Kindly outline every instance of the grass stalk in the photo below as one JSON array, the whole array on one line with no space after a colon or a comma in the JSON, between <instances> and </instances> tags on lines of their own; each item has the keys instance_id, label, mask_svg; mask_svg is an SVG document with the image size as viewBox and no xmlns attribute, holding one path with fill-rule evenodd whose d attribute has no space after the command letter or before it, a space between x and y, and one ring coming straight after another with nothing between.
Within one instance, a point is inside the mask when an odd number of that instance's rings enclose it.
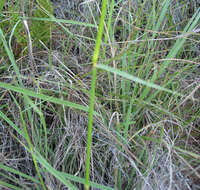
<instances>
[{"instance_id":1,"label":"grass stalk","mask_svg":"<svg viewBox=\"0 0 200 190\"><path fill-rule=\"evenodd\" d=\"M92 133L93 117L94 111L95 93L96 84L97 72L97 67L96 67L100 51L100 47L102 40L103 31L104 27L104 22L106 14L107 0L103 0L102 4L100 21L99 23L98 32L96 40L96 43L93 55L93 60L92 58L93 63L92 72L92 79L90 97L89 115L88 128L87 149L86 167L85 176L86 183L85 184L85 189L88 190L89 190L90 184L89 185L90 171L90 159L91 151L92 137Z\"/></svg>"}]
</instances>

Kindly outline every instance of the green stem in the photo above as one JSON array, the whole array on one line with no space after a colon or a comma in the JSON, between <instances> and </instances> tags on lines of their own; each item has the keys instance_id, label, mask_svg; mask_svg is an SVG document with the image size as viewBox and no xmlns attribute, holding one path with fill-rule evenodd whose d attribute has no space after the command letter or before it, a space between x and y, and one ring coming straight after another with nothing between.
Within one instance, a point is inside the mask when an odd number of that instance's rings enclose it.
<instances>
[{"instance_id":1,"label":"green stem","mask_svg":"<svg viewBox=\"0 0 200 190\"><path fill-rule=\"evenodd\" d=\"M87 150L86 167L86 171L85 181L86 179L85 188L87 190L89 190L90 184L89 185L90 171L90 159L92 140L92 131L93 117L94 111L95 93L96 83L97 73L97 69L96 67L99 55L101 42L102 40L102 36L104 27L104 23L106 12L106 10L107 0L103 0L101 12L100 22L99 24L97 38L92 61L93 61L92 75L92 79L90 97L89 115L88 128L88 133L87 146Z\"/></svg>"}]
</instances>

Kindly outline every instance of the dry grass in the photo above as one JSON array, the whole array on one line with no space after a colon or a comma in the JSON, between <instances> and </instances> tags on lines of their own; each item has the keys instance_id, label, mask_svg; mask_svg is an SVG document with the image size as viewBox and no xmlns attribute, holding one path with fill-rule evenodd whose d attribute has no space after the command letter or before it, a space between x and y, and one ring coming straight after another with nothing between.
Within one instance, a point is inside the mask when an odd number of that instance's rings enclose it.
<instances>
[{"instance_id":1,"label":"dry grass","mask_svg":"<svg viewBox=\"0 0 200 190\"><path fill-rule=\"evenodd\" d=\"M200 156L200 100L200 78L199 23L192 33L182 35L182 31L199 6L198 1L179 1L171 0L169 8L158 31L155 31L155 24L159 17L161 1L138 1L131 0L127 1L115 1L111 29L107 43L102 45L102 56L99 62L119 69L146 81L151 81L155 74L155 70L159 70L165 62L168 54L178 39L186 38L186 42L173 59L169 59L170 63L162 74L154 82L171 90L181 93L184 97L161 92L151 98L152 93L156 93L156 89L147 89L142 85L119 76L108 72L98 71L95 110L98 114L94 118L93 141L91 160L91 181L116 189L173 190L195 190L200 189L200 170L199 166ZM15 40L12 45L13 52L17 53L15 59L20 72L24 87L40 93L73 102L88 107L91 78L91 61L96 35L96 29L90 27L63 23L51 22L53 26L49 36L40 35L41 41L28 37L26 43ZM22 114L32 143L35 147L56 170L79 177L84 178L87 141L87 133L88 113L76 110L72 108L35 98L30 98L33 102L44 115L47 130L48 156L45 157L45 139L42 127L41 116L33 107L24 104L23 95L1 87L0 92L0 111L6 115L23 132ZM39 180L38 174L35 168L31 154L24 148L23 144L28 145L27 140L17 133L1 114L0 127L0 188L10 188L1 182L5 182L22 189L42 189L41 185L36 183L33 179ZM100 6L98 1L86 1L58 0L53 2L55 18L98 24ZM0 62L0 82L17 85L17 77L1 42L0 51L2 56ZM68 188L39 164L39 168L47 190L55 189L64 190ZM2 12L0 26L5 31L7 41L13 28L3 25L9 20L14 22L11 17L8 8L12 2L8 0ZM34 178L29 179L2 167L10 167ZM35 30L29 25L28 29L20 25L22 31ZM84 189L83 184L72 182L80 189ZM21 46L21 52L17 52L16 46ZM103 48L105 48L105 56L103 56ZM20 9L16 4L16 10ZM32 9L38 9L36 5ZM14 34L14 38L19 36ZM48 37L49 41L44 40ZM151 11L155 8L155 12Z\"/></svg>"}]
</instances>

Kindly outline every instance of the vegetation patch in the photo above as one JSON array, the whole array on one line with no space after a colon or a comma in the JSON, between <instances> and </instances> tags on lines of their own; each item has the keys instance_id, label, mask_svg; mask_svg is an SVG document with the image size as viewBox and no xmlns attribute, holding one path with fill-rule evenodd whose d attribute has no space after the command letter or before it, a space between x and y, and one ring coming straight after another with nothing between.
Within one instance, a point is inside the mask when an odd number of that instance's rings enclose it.
<instances>
[{"instance_id":1,"label":"vegetation patch","mask_svg":"<svg viewBox=\"0 0 200 190\"><path fill-rule=\"evenodd\" d=\"M200 189L200 140L200 50L199 46L200 34L200 10L198 1L174 0L166 0L162 1L154 0L105 0L101 1L71 0L35 0L23 1L0 0L0 157L0 188L5 189L49 190L82 189L123 190L140 189L151 190L182 189L195 190Z\"/></svg>"}]
</instances>

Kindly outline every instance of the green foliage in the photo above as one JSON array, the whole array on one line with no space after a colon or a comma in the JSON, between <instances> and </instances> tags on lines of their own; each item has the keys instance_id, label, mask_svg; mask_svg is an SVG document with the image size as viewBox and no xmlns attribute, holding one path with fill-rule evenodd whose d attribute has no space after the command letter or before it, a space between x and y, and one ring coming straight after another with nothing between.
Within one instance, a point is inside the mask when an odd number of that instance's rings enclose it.
<instances>
[{"instance_id":1,"label":"green foliage","mask_svg":"<svg viewBox=\"0 0 200 190\"><path fill-rule=\"evenodd\" d=\"M11 73L15 73L15 77L9 76L13 82L0 80L0 115L1 121L9 130L14 137L28 153L27 158L32 161L31 167L35 168L35 172L22 171L20 167L13 169L12 160L9 156L9 167L6 162L0 164L0 169L6 172L4 176L6 180L0 180L0 186L12 189L29 189L27 183L22 184L23 178L31 182L36 189L50 189L53 182L58 186L53 189L60 189L65 186L71 189L79 189L85 185L85 189L92 187L100 189L113 189L108 186L121 190L126 189L146 189L147 184L154 189L158 189L157 182L148 178L152 173L158 175L153 168L159 166L158 180L167 174L160 155L168 155L173 161L165 162L176 166L182 157L194 168L191 172L195 173L195 167L194 160L199 163L198 146L192 142L199 139L197 122L199 117L199 91L198 76L199 56L194 56L199 52L197 48L199 35L197 31L200 18L200 8L190 18L187 14L180 22L178 16L172 13L175 8L180 9L178 4L172 9L170 0L160 1L143 1L137 4L128 4L135 1L112 0L108 1L103 0L100 21L93 15L95 25L89 21L85 22L55 18L52 13L52 8L49 0L26 0L17 1L5 0L0 2L0 50L4 57L8 57L10 66L2 64L0 59L0 72L2 79L7 77L6 69ZM51 31L53 26L58 25L63 32L63 44L65 51L58 47L59 65L52 60L52 70L48 71L40 69L35 78L31 76L26 77L15 59L28 53L28 43L27 34L23 22L21 2L26 2L24 9L34 47L40 51L41 41L50 49L49 58L57 51L51 51ZM52 73L57 77L55 81L46 81ZM81 30L74 33L72 27L79 24ZM88 123L88 137L86 145L85 138L85 128ZM98 36L95 41L90 34L85 31L90 31ZM91 65L91 56L93 65L92 72L85 65ZM90 173L94 174L92 178L97 184L90 181ZM76 67L80 67L80 73L72 70ZM81 124L74 111L81 117ZM11 173L22 177L13 178ZM81 3L79 9L83 8L86 4ZM182 11L187 12L186 4ZM77 46L78 51L70 50ZM6 151L6 155L12 155L12 153ZM85 156L85 147L87 147L87 155ZM77 7L72 2L71 6ZM108 187L101 185L105 183ZM177 27L181 27L180 32ZM28 69L25 64L24 69ZM70 8L66 11L71 12Z\"/></svg>"},{"instance_id":2,"label":"green foliage","mask_svg":"<svg viewBox=\"0 0 200 190\"><path fill-rule=\"evenodd\" d=\"M17 2L11 2L9 3L7 8L6 9L2 2L0 5L0 14L2 9L6 10L5 14L0 15L2 22L0 23L0 27L4 29L4 31L7 35L6 34L7 38L10 38L11 33L12 35L12 44L11 42L12 50L13 52L16 57L19 57L25 54L27 54L27 35L23 22L23 17L21 13L22 9L22 6L20 1L15 1ZM33 6L28 5L30 6L29 7L25 5L24 10L25 8L25 16L27 20L32 40L33 44L32 42L33 47L40 47L41 45L42 44L38 41L40 40L45 44L48 46L49 43L51 38L50 37L51 29L52 29L49 22L40 20L40 21L31 18L48 18L47 11L52 12L52 8L50 3L49 0L46 1L40 1L44 3L42 3L42 8L41 5L34 2ZM0 47L1 51L3 49L1 44L0 43ZM33 3L30 0L29 4Z\"/></svg>"},{"instance_id":3,"label":"green foliage","mask_svg":"<svg viewBox=\"0 0 200 190\"><path fill-rule=\"evenodd\" d=\"M39 41L40 39L43 43L48 44L50 42L51 24L50 22L46 21L42 21L32 20L31 27L31 31L32 37L38 46L40 44ZM33 17L40 18L48 18L48 13L50 14L52 12L52 8L49 0L43 1L40 0L41 4L33 12Z\"/></svg>"}]
</instances>

